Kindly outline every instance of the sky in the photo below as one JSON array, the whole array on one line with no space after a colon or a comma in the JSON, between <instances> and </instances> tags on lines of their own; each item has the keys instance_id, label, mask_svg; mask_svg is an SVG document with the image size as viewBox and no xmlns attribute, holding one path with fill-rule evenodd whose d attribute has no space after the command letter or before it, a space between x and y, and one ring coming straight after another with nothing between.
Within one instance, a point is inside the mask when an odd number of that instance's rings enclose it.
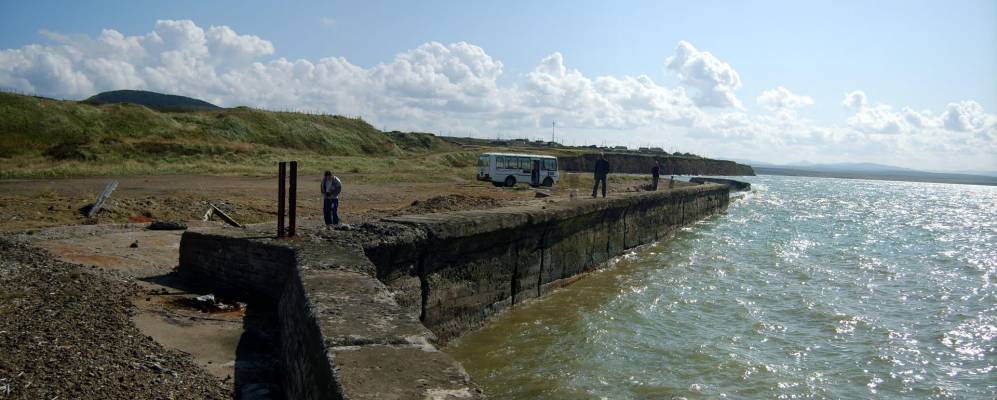
<instances>
[{"instance_id":1,"label":"sky","mask_svg":"<svg viewBox=\"0 0 997 400\"><path fill-rule=\"evenodd\" d=\"M142 89L196 97L221 105L342 114L362 117L380 129L418 131L457 136L551 139L568 144L647 146L717 157L778 163L809 162L870 162L939 171L997 171L997 1L745 1L741 2L575 1L294 2L290 4L251 1L57 2L0 1L0 88L76 101L105 90Z\"/></svg>"}]
</instances>

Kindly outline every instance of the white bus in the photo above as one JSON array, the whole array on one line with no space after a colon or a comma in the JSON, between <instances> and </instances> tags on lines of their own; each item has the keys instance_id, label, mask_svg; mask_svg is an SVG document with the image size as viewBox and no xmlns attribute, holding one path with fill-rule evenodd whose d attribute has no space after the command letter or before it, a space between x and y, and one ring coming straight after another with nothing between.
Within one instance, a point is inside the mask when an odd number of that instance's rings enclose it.
<instances>
[{"instance_id":1,"label":"white bus","mask_svg":"<svg viewBox=\"0 0 997 400\"><path fill-rule=\"evenodd\" d=\"M518 183L527 183L533 186L552 186L559 181L557 157L542 155L497 153L484 153L479 156L477 167L477 180L490 181L493 185L511 187Z\"/></svg>"}]
</instances>

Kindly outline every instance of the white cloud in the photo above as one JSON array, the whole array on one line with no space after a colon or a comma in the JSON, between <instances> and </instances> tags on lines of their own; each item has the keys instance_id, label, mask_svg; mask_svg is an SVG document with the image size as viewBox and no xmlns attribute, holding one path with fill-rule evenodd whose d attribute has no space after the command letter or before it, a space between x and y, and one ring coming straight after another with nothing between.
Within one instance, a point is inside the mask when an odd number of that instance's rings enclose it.
<instances>
[{"instance_id":1,"label":"white cloud","mask_svg":"<svg viewBox=\"0 0 997 400\"><path fill-rule=\"evenodd\" d=\"M947 104L946 111L936 115L929 110L917 111L907 107L896 110L893 106L885 104L868 105L865 93L857 90L845 95L843 105L855 109L855 114L848 118L848 125L861 132L881 134L908 134L940 136L939 131L966 133L974 133L984 137L993 136L997 130L997 116L986 113L982 106L973 100Z\"/></svg>"},{"instance_id":2,"label":"white cloud","mask_svg":"<svg viewBox=\"0 0 997 400\"><path fill-rule=\"evenodd\" d=\"M561 53L553 53L542 60L533 71L527 74L526 83L521 89L520 93L524 105L552 118L566 122L568 126L599 128L628 129L658 123L666 123L678 125L688 125L701 118L702 113L685 94L681 88L669 89L655 83L649 76L629 77L602 76L590 79L577 70L567 68Z\"/></svg>"},{"instance_id":3,"label":"white cloud","mask_svg":"<svg viewBox=\"0 0 997 400\"><path fill-rule=\"evenodd\" d=\"M529 136L549 131L551 120L558 120L558 138L579 143L654 144L681 151L724 150L730 155L778 161L788 154L817 161L836 161L828 157L859 158L887 162L895 159L942 160L957 152L961 161L992 169L997 148L997 118L974 101L951 102L942 113L870 103L862 90L847 93L843 103L855 113L839 123L821 123L801 117L794 111L814 104L814 100L780 86L757 95L756 102L773 113L751 114L744 110L735 94L742 82L733 67L683 41L666 61L667 71L678 74L680 87L664 87L648 76L588 76L571 66L560 52L548 55L519 80L509 85L498 85L506 66L480 47L464 42L446 44L430 42L400 53L382 63L364 69L341 57L290 60L278 57L272 43L257 36L241 34L226 26L202 28L190 21L158 21L149 33L130 37L108 28L95 37L41 32L51 43L0 50L0 86L49 96L80 99L108 89L142 89L193 96L225 106L245 105L276 109L294 109L362 116L379 127L458 134Z\"/></svg>"},{"instance_id":4,"label":"white cloud","mask_svg":"<svg viewBox=\"0 0 997 400\"><path fill-rule=\"evenodd\" d=\"M800 108L812 105L814 101L809 96L799 95L793 93L784 87L780 86L776 88L768 90L764 92L756 98L758 104L772 111L783 112L792 112Z\"/></svg>"},{"instance_id":5,"label":"white cloud","mask_svg":"<svg viewBox=\"0 0 997 400\"><path fill-rule=\"evenodd\" d=\"M230 28L226 26L219 27L210 27L205 37L209 52L214 60L222 60L237 64L241 64L262 56L270 55L274 53L274 49L271 43L256 36L248 35L238 35Z\"/></svg>"},{"instance_id":6,"label":"white cloud","mask_svg":"<svg viewBox=\"0 0 997 400\"><path fill-rule=\"evenodd\" d=\"M863 91L859 90L855 90L845 94L845 97L842 103L844 106L852 109L859 109L865 107L867 103L866 95Z\"/></svg>"},{"instance_id":7,"label":"white cloud","mask_svg":"<svg viewBox=\"0 0 997 400\"><path fill-rule=\"evenodd\" d=\"M741 108L740 102L734 94L742 85L739 75L730 65L720 60L710 53L698 50L691 44L685 41L680 41L673 56L667 58L665 62L667 69L677 72L682 83L699 90L695 98L697 105L704 106Z\"/></svg>"},{"instance_id":8,"label":"white cloud","mask_svg":"<svg viewBox=\"0 0 997 400\"><path fill-rule=\"evenodd\" d=\"M989 130L992 134L997 124L997 117L992 114L986 114L981 105L974 101L964 101L957 103L949 103L945 112L940 116L945 128L952 131L963 132L981 132Z\"/></svg>"}]
</instances>

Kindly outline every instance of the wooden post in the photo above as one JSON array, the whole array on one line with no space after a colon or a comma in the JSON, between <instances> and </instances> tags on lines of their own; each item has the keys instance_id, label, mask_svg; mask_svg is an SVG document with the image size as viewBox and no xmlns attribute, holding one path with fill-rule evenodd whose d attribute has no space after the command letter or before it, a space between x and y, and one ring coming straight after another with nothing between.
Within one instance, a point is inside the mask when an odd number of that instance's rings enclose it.
<instances>
[{"instance_id":1,"label":"wooden post","mask_svg":"<svg viewBox=\"0 0 997 400\"><path fill-rule=\"evenodd\" d=\"M286 162L279 162L278 193L278 226L277 235L279 239L285 236L284 226L285 206L285 191L286 169Z\"/></svg>"},{"instance_id":2,"label":"wooden post","mask_svg":"<svg viewBox=\"0 0 997 400\"><path fill-rule=\"evenodd\" d=\"M289 221L288 230L288 236L292 237L296 235L296 199L297 177L297 161L290 161L290 174L288 200Z\"/></svg>"}]
</instances>

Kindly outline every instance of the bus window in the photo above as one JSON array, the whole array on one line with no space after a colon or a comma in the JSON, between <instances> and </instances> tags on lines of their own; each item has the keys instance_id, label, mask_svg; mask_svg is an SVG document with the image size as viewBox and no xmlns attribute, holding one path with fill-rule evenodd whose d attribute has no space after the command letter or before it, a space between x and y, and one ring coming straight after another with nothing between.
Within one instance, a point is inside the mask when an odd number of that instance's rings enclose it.
<instances>
[{"instance_id":1,"label":"bus window","mask_svg":"<svg viewBox=\"0 0 997 400\"><path fill-rule=\"evenodd\" d=\"M478 160L477 166L480 167L488 167L489 165L489 157L487 156L480 156Z\"/></svg>"},{"instance_id":2,"label":"bus window","mask_svg":"<svg viewBox=\"0 0 997 400\"><path fill-rule=\"evenodd\" d=\"M557 169L556 164L556 160L552 159L544 159L543 162L543 169L545 170L552 171L556 171Z\"/></svg>"},{"instance_id":3,"label":"bus window","mask_svg":"<svg viewBox=\"0 0 997 400\"><path fill-rule=\"evenodd\" d=\"M502 169L506 168L506 157L504 156L496 156L496 168Z\"/></svg>"},{"instance_id":4,"label":"bus window","mask_svg":"<svg viewBox=\"0 0 997 400\"><path fill-rule=\"evenodd\" d=\"M528 158L521 157L520 159L519 157L519 168L525 170L531 170L532 168L531 164L531 160Z\"/></svg>"}]
</instances>

